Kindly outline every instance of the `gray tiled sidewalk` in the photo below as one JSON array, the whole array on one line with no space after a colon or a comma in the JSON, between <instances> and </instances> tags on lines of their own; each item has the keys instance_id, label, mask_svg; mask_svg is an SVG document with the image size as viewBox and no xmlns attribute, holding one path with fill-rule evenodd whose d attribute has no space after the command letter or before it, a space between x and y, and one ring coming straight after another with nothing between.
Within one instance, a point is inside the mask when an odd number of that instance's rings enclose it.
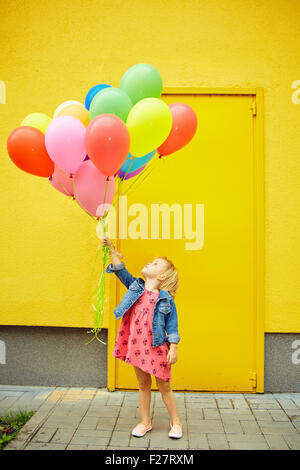
<instances>
[{"instance_id":1,"label":"gray tiled sidewalk","mask_svg":"<svg viewBox=\"0 0 300 470\"><path fill-rule=\"evenodd\" d=\"M131 437L131 430L140 420L138 401L138 392L120 391L110 392L106 389L8 386L0 385L0 415L5 414L9 409L35 411L34 415L21 430L16 438L7 445L5 450L54 449L60 450L69 449L150 449L243 449L300 450L300 393L278 394L241 394L185 393L175 392L180 418L183 424L183 436L180 440L168 438L169 424L169 415L159 392L152 392L151 413L153 429L141 438Z\"/></svg>"}]
</instances>

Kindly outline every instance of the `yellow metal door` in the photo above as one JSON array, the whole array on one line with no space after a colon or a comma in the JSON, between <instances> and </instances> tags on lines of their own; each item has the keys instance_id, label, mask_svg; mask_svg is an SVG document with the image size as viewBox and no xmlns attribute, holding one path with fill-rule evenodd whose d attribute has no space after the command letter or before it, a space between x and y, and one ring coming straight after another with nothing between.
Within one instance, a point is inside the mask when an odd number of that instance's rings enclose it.
<instances>
[{"instance_id":1,"label":"yellow metal door","mask_svg":"<svg viewBox=\"0 0 300 470\"><path fill-rule=\"evenodd\" d=\"M255 94L186 94L172 93L162 96L167 103L184 102L193 107L198 117L197 134L189 145L176 153L158 161L150 175L127 195L128 226L137 216L130 215L130 206L139 203L146 206L148 211L148 239L120 239L117 246L124 256L127 269L135 276L141 276L141 268L155 256L165 255L173 261L178 270L180 282L179 293L175 299L178 315L178 323L181 340L178 346L178 362L172 366L172 390L250 392L263 391L263 381L256 390L256 378L263 375L263 325L261 304L259 298L262 280L258 267L261 262L258 256L260 245L259 235L261 228L259 215L262 193L258 187L259 173L257 141L259 133L256 126ZM171 206L176 203L182 209L182 238L175 238L174 223L175 218L171 209L170 238L162 239L161 227L159 239L151 239L151 204L164 204ZM132 366L110 356L114 345L110 345L109 352L114 377L109 380L110 388L127 389L138 389L138 383ZM197 233L198 246L189 238L187 217L192 223L192 230ZM118 280L116 304L120 301L126 289ZM114 321L115 325L113 340L121 321ZM129 180L122 189L124 193L133 180ZM151 377L153 390L157 390L155 379ZM186 205L190 205L192 213L185 213Z\"/></svg>"}]
</instances>

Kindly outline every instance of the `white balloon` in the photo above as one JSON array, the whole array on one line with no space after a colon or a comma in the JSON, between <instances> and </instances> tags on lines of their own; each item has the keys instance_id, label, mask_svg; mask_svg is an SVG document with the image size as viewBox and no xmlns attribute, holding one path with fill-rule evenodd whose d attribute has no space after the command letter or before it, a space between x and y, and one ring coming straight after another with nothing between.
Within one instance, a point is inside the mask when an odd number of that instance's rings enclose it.
<instances>
[{"instance_id":1,"label":"white balloon","mask_svg":"<svg viewBox=\"0 0 300 470\"><path fill-rule=\"evenodd\" d=\"M85 107L83 104L77 101L71 100L67 101L66 101L59 105L55 111L54 115L53 116L54 118L58 116L57 115L63 108L67 106L76 104Z\"/></svg>"}]
</instances>

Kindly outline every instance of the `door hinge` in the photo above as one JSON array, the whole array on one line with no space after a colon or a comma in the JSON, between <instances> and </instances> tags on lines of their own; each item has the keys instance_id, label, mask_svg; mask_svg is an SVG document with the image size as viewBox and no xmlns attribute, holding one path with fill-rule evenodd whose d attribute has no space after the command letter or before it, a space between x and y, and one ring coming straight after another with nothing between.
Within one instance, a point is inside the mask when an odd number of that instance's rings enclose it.
<instances>
[{"instance_id":1,"label":"door hinge","mask_svg":"<svg viewBox=\"0 0 300 470\"><path fill-rule=\"evenodd\" d=\"M249 379L253 388L256 388L257 384L257 373L252 371L249 374Z\"/></svg>"},{"instance_id":2,"label":"door hinge","mask_svg":"<svg viewBox=\"0 0 300 470\"><path fill-rule=\"evenodd\" d=\"M253 101L252 106L248 109L252 110L252 113L255 117L257 113L257 106L256 101Z\"/></svg>"}]
</instances>

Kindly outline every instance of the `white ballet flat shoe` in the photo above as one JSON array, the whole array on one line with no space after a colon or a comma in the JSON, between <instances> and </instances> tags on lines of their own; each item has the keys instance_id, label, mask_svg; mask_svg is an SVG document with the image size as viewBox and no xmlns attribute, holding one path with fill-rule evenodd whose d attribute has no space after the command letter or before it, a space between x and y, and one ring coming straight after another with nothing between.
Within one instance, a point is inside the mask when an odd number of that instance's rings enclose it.
<instances>
[{"instance_id":1,"label":"white ballet flat shoe","mask_svg":"<svg viewBox=\"0 0 300 470\"><path fill-rule=\"evenodd\" d=\"M177 423L173 424L173 426L171 422L170 423L171 428L168 434L169 437L174 438L181 438L183 434L182 431L182 425Z\"/></svg>"},{"instance_id":2,"label":"white ballet flat shoe","mask_svg":"<svg viewBox=\"0 0 300 470\"><path fill-rule=\"evenodd\" d=\"M138 423L140 424L136 425L134 429L133 429L131 434L136 437L141 437L145 435L146 433L152 429L152 426L150 422L150 424L146 426L142 423Z\"/></svg>"}]
</instances>

